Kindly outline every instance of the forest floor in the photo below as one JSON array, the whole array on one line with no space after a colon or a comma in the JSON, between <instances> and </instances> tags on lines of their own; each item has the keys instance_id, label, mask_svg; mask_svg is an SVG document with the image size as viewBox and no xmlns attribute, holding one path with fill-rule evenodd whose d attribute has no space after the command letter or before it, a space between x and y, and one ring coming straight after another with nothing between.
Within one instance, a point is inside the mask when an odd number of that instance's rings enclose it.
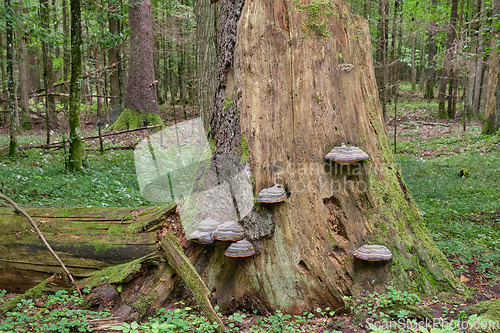
<instances>
[{"instance_id":1,"label":"forest floor","mask_svg":"<svg viewBox=\"0 0 500 333\"><path fill-rule=\"evenodd\" d=\"M426 310L429 318L440 318L448 322L457 319L484 324L488 318L500 321L500 217L500 135L482 135L480 121L468 122L466 127L458 120L441 120L436 117L437 104L423 100L418 94L403 91L399 100L395 124L393 108L388 107L387 125L389 141L396 150L396 157L405 181L418 205L428 228L436 243L453 265L457 276L472 292L472 298L434 296L430 298L422 298L418 295L391 290L386 294L366 294L358 299L346 299L348 313L341 314L329 309L314 309L299 316L290 316L280 312L264 317L251 313L236 313L223 318L234 332L384 332L384 329L369 328L365 319L373 318L382 322L389 320L405 322L406 328L398 327L395 332L425 332L425 330L408 328L408 323L418 324L416 313L406 310L394 310L392 306L405 303ZM83 173L67 173L65 169L63 149L24 149L16 160L5 157L8 143L7 128L0 128L0 191L22 205L41 206L136 206L149 204L140 195L136 179L132 146L151 132L144 131L125 134L105 140L106 154L100 154L97 140L86 143L85 168ZM46 295L36 300L24 301L0 323L0 332L67 332L106 331L93 328L96 323L103 323L110 315L107 311L93 312L85 307L85 299L62 291L53 295ZM196 309L179 304L176 310L162 312L142 323L121 324L121 332L212 332L213 328ZM22 146L44 143L43 130L37 129L25 134L19 140ZM84 128L86 135L96 134L89 120ZM0 291L0 304L14 296ZM167 108L163 117L173 124L172 111ZM491 302L476 309L477 303L496 299L496 305ZM432 332L459 332L465 330L453 329L448 331L441 329ZM185 116L180 108L176 113L179 121ZM394 125L396 125L396 146L394 147ZM187 118L194 116L188 109L186 113Z\"/></svg>"}]
</instances>

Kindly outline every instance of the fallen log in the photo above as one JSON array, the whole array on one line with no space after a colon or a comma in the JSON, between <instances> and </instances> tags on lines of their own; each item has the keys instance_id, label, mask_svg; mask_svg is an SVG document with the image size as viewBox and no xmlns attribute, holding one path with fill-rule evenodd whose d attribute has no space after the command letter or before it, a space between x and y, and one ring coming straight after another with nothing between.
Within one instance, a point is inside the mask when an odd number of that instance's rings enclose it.
<instances>
[{"instance_id":1,"label":"fallen log","mask_svg":"<svg viewBox=\"0 0 500 333\"><path fill-rule=\"evenodd\" d=\"M11 198L7 197L0 193L0 199L6 201L14 207L16 213L20 213L27 218L30 223L32 228L34 229L45 246L52 255L60 265L63 270L66 274L67 278L68 277L80 296L82 296L82 294L76 283L73 276L59 257L53 250L50 245L47 241L43 234L38 227L38 226L31 216L18 205Z\"/></svg>"},{"instance_id":2,"label":"fallen log","mask_svg":"<svg viewBox=\"0 0 500 333\"><path fill-rule=\"evenodd\" d=\"M114 265L130 262L156 251L156 232L164 223L164 217L174 210L174 206L167 206L132 208L88 208L84 207L74 208L25 208L26 212L37 222L40 229L49 243L77 280L90 276L95 271ZM14 208L0 207L0 226L3 231L0 237L0 288L12 292L21 293L35 286L55 273L63 273L59 264L51 255L25 218L17 213ZM49 288L68 287L59 281L56 285Z\"/></svg>"}]
</instances>

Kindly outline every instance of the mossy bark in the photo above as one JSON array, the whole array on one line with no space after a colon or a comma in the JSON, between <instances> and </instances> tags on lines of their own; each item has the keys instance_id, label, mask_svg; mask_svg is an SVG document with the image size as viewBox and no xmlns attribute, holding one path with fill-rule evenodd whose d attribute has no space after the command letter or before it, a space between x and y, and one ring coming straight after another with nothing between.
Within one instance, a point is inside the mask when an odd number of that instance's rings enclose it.
<instances>
[{"instance_id":1,"label":"mossy bark","mask_svg":"<svg viewBox=\"0 0 500 333\"><path fill-rule=\"evenodd\" d=\"M225 310L241 306L263 311L268 308L299 312L317 307L342 307L342 296L359 294L363 290L384 291L387 285L406 290L430 295L440 291L455 292L464 288L453 276L451 265L435 245L403 180L388 144L387 134L380 109L372 62L370 37L367 22L350 12L348 5L338 1L333 1L328 13L318 14L325 2L318 0L302 2L288 0L272 1L268 0L248 1L239 9L240 2L222 0L217 3L219 14L218 84L211 129L219 153L232 151L241 146L242 137L248 147L255 194L264 188L280 182L289 192L289 199L283 203L256 207L258 212L272 215L274 230L272 236L253 241L260 254L254 257L239 259L224 257L225 243L207 248L203 256L191 256L213 294L213 300ZM360 147L370 155L370 161L348 167L325 163L324 156L331 148L344 142ZM352 251L364 244L382 244L388 246L394 256L389 263L371 263L352 258ZM234 111L222 108L219 101L234 98ZM353 65L353 71L343 70L345 63ZM233 35L232 26L237 27Z\"/></svg>"}]
</instances>

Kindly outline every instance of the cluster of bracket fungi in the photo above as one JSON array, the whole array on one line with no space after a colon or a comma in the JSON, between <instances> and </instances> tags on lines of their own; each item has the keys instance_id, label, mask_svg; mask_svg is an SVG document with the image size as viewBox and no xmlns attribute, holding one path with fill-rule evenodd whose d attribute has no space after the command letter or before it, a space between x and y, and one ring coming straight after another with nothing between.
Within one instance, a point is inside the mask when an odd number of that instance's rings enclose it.
<instances>
[{"instance_id":1,"label":"cluster of bracket fungi","mask_svg":"<svg viewBox=\"0 0 500 333\"><path fill-rule=\"evenodd\" d=\"M215 241L230 241L234 242L226 249L225 255L229 257L246 257L254 255L256 253L254 247L249 241L245 239L245 232L243 226L235 221L229 221L222 223L212 218L208 218L200 222L196 230L187 237L187 239L201 244L211 244Z\"/></svg>"},{"instance_id":2,"label":"cluster of bracket fungi","mask_svg":"<svg viewBox=\"0 0 500 333\"><path fill-rule=\"evenodd\" d=\"M187 237L188 240L203 244L211 244L215 241L229 241L233 242L226 250L225 255L229 257L248 257L256 254L255 248L245 237L245 231L242 225L235 221L228 221L224 223L211 218L208 218L200 222L196 230ZM348 165L370 159L369 155L356 146L346 146L343 142L340 147L334 147L324 158L339 164ZM366 261L387 261L392 259L392 254L387 247L380 245L367 245L365 244L353 252L354 257ZM287 194L284 188L276 183L273 187L262 189L257 196L256 202L264 204L273 204L282 202L287 199Z\"/></svg>"}]
</instances>

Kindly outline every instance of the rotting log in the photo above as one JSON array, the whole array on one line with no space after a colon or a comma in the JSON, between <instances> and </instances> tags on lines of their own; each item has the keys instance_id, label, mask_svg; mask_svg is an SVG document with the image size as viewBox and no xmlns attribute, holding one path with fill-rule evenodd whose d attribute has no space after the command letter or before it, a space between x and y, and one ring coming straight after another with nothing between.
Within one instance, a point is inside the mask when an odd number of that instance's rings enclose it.
<instances>
[{"instance_id":1,"label":"rotting log","mask_svg":"<svg viewBox=\"0 0 500 333\"><path fill-rule=\"evenodd\" d=\"M88 276L93 272L109 266L133 261L156 251L156 232L163 224L163 218L174 210L174 206L167 206L128 208L88 208L84 207L72 208L24 208L38 224L40 229L49 243L77 280ZM0 207L0 226L3 231L0 237L0 289L19 293L31 288L55 273L62 273L62 269L45 247L28 222L12 208ZM60 280L55 287L67 287Z\"/></svg>"},{"instance_id":2,"label":"rotting log","mask_svg":"<svg viewBox=\"0 0 500 333\"><path fill-rule=\"evenodd\" d=\"M209 300L210 292L202 279L199 275L188 257L184 253L182 249L178 238L171 232L166 232L160 245L169 264L183 280L191 291L199 306L205 314L211 323L218 323L217 332L223 333L225 330L225 325L216 313Z\"/></svg>"}]
</instances>

